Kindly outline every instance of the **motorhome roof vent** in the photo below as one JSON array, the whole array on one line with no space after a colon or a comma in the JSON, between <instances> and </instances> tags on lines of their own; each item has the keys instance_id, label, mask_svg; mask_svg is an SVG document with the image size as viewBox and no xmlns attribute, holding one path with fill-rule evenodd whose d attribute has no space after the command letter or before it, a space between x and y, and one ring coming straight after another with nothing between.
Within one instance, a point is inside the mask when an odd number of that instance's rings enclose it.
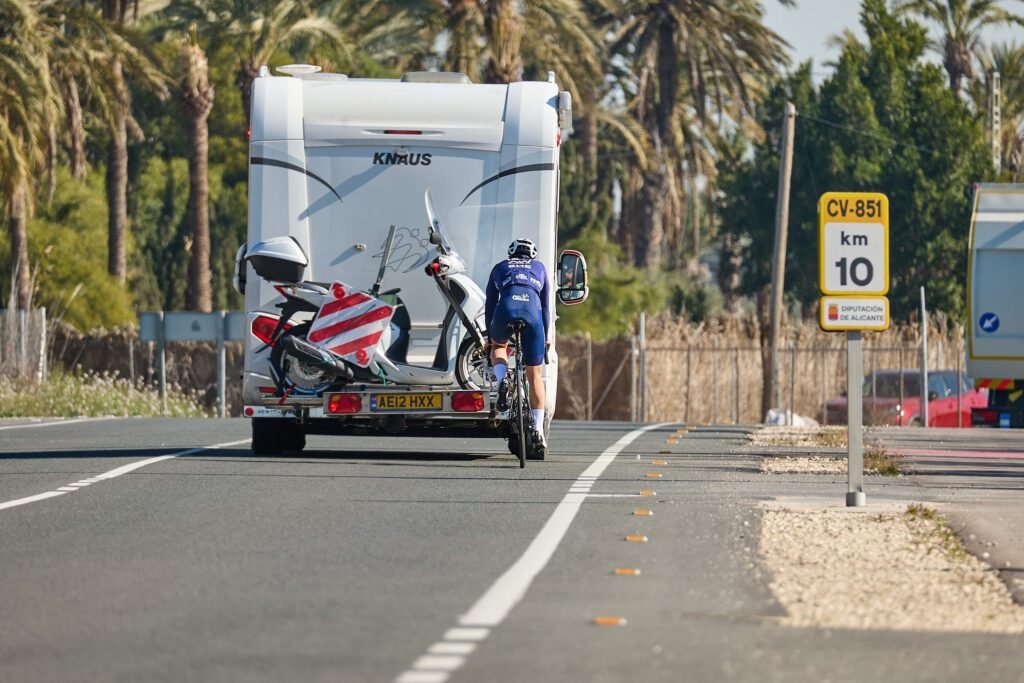
<instances>
[{"instance_id":1,"label":"motorhome roof vent","mask_svg":"<svg viewBox=\"0 0 1024 683\"><path fill-rule=\"evenodd\" d=\"M401 82L420 83L472 84L472 82L465 73L457 72L431 72L407 72L401 77Z\"/></svg>"},{"instance_id":2,"label":"motorhome roof vent","mask_svg":"<svg viewBox=\"0 0 1024 683\"><path fill-rule=\"evenodd\" d=\"M292 76L299 76L321 72L321 67L319 66L306 64L290 64L281 66L275 67L275 71L280 74Z\"/></svg>"},{"instance_id":3,"label":"motorhome roof vent","mask_svg":"<svg viewBox=\"0 0 1024 683\"><path fill-rule=\"evenodd\" d=\"M344 81L348 80L348 76L345 74L329 72L325 72L323 73L297 74L294 77L309 81Z\"/></svg>"}]
</instances>

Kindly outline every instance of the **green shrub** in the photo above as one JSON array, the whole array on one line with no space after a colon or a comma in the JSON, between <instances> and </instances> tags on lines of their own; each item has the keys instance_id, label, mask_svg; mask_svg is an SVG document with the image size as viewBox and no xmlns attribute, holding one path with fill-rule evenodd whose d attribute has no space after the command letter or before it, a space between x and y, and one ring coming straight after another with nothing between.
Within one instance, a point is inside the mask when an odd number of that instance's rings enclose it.
<instances>
[{"instance_id":1,"label":"green shrub","mask_svg":"<svg viewBox=\"0 0 1024 683\"><path fill-rule=\"evenodd\" d=\"M162 415L159 394L155 388L109 374L52 372L47 380L41 383L0 379L0 417L15 417L140 416L149 417ZM176 390L168 390L166 416L179 417L203 417L205 413L197 398Z\"/></svg>"}]
</instances>

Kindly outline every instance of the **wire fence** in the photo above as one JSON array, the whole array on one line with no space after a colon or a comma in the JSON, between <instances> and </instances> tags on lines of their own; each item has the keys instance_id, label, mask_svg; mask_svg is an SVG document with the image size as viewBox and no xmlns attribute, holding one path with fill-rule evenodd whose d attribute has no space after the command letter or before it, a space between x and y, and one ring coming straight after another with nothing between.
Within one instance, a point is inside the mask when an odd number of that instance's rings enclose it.
<instances>
[{"instance_id":1,"label":"wire fence","mask_svg":"<svg viewBox=\"0 0 1024 683\"><path fill-rule=\"evenodd\" d=\"M579 419L749 424L764 422L761 406L766 350L756 345L721 344L715 337L700 345L681 345L642 349L637 336L601 343L580 337L559 339L558 418ZM830 337L828 344L805 346L791 344L780 349L778 380L772 406L785 414L807 417L824 424L845 422L845 409L830 412L825 405L845 394L847 365L845 345ZM897 371L899 377L921 370L921 344L884 345L866 343L864 350L864 369L867 383L881 371ZM928 349L930 371L964 372L964 350L962 340L943 339ZM900 404L911 395L908 389L898 396ZM959 382L955 389L958 402L964 390Z\"/></svg>"},{"instance_id":2,"label":"wire fence","mask_svg":"<svg viewBox=\"0 0 1024 683\"><path fill-rule=\"evenodd\" d=\"M43 381L47 374L47 320L45 308L26 310L12 310L0 309L0 378Z\"/></svg>"}]
</instances>

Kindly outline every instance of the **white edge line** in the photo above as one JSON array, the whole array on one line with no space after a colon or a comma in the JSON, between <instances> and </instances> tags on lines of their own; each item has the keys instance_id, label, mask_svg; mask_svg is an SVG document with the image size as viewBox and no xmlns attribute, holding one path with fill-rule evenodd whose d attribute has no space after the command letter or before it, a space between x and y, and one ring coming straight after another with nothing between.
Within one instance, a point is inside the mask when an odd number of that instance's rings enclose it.
<instances>
[{"instance_id":1,"label":"white edge line","mask_svg":"<svg viewBox=\"0 0 1024 683\"><path fill-rule=\"evenodd\" d=\"M481 597L458 622L465 626L484 626L493 627L502 622L514 606L520 601L535 577L546 566L588 495L569 491L558 505L547 522L523 554ZM597 479L627 445L646 432L666 426L662 423L645 426L628 433L603 452L580 476Z\"/></svg>"},{"instance_id":2,"label":"white edge line","mask_svg":"<svg viewBox=\"0 0 1024 683\"><path fill-rule=\"evenodd\" d=\"M571 487L551 516L520 558L496 580L468 611L458 619L461 628L448 630L444 639L464 629L487 627L479 640L483 640L492 628L500 624L525 594L533 580L550 560L585 499L593 494L573 492ZM573 486L577 485L581 479L596 480L624 448L645 432L665 427L676 423L660 423L639 428L628 433L607 449L582 473ZM448 678L442 672L417 670L417 665L426 664L425 657L420 657L412 667L395 678L396 683L411 683L420 679L417 674L443 674L435 680L444 681Z\"/></svg>"},{"instance_id":3,"label":"white edge line","mask_svg":"<svg viewBox=\"0 0 1024 683\"><path fill-rule=\"evenodd\" d=\"M4 503L0 503L0 510L18 506L51 498L63 495L67 492L59 491L50 491L44 493L38 494L24 498L6 502Z\"/></svg>"},{"instance_id":4,"label":"white edge line","mask_svg":"<svg viewBox=\"0 0 1024 683\"><path fill-rule=\"evenodd\" d=\"M96 480L107 480L115 478L148 465L174 458L190 455L209 450L214 450L238 445L249 442L250 438L229 442L203 447L190 449L131 463L96 476ZM23 498L0 503L0 510L11 508L36 502L79 490L79 489L66 486L55 490Z\"/></svg>"},{"instance_id":5,"label":"white edge line","mask_svg":"<svg viewBox=\"0 0 1024 683\"><path fill-rule=\"evenodd\" d=\"M0 430L6 430L43 427L67 425L90 421L98 421L115 419L115 416L102 416L100 417L85 417L66 420L57 420L45 422L0 426Z\"/></svg>"}]
</instances>

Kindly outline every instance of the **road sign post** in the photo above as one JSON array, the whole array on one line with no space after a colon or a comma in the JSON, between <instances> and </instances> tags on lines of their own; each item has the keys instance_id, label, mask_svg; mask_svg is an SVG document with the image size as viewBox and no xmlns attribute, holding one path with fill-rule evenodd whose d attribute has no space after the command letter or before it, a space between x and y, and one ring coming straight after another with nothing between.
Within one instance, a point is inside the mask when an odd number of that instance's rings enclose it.
<instances>
[{"instance_id":1,"label":"road sign post","mask_svg":"<svg viewBox=\"0 0 1024 683\"><path fill-rule=\"evenodd\" d=\"M863 360L862 331L887 329L890 324L889 303L886 297L889 285L889 210L887 197L879 193L828 192L819 199L819 288L822 294L819 310L819 325L823 331L847 331L848 488L846 496L846 506L859 507L866 504L863 465Z\"/></svg>"},{"instance_id":2,"label":"road sign post","mask_svg":"<svg viewBox=\"0 0 1024 683\"><path fill-rule=\"evenodd\" d=\"M156 341L158 346L159 364L158 378L162 415L167 413L166 378L166 343L170 341L211 341L216 343L217 355L217 403L218 417L226 417L226 341L239 341L244 339L246 318L244 313L239 311L191 312L169 312L159 311L140 313L140 341Z\"/></svg>"}]
</instances>

